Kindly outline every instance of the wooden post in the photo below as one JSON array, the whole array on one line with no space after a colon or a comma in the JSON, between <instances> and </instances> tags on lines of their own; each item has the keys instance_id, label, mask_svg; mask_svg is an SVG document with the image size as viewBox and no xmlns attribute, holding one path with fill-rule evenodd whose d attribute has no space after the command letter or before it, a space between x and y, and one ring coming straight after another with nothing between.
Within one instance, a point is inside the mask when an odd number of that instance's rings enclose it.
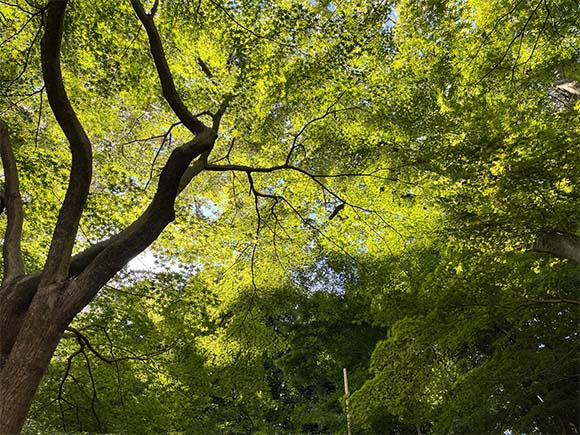
<instances>
[{"instance_id":1,"label":"wooden post","mask_svg":"<svg viewBox=\"0 0 580 435\"><path fill-rule=\"evenodd\" d=\"M351 428L351 419L350 408L349 393L348 380L347 369L343 367L344 386L346 399L345 403L346 407L347 427L347 435L352 435Z\"/></svg>"}]
</instances>

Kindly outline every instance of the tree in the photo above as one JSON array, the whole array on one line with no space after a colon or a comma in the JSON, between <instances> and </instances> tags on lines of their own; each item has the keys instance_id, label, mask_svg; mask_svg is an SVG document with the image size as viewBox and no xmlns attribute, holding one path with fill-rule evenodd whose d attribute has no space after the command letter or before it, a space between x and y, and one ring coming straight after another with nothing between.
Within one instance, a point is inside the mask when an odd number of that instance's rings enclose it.
<instances>
[{"instance_id":1,"label":"tree","mask_svg":"<svg viewBox=\"0 0 580 435\"><path fill-rule=\"evenodd\" d=\"M33 406L26 433L47 433L74 431L117 433L153 433L167 431L191 433L338 433L344 430L345 418L341 404L343 367L348 367L351 386L356 389L365 379L370 355L377 341L383 337L386 329L370 325L366 303L358 293L338 291L350 278L347 273L340 280L337 276L341 268L348 267L349 259L345 265L330 262L324 268L325 275L316 279L316 285L335 285L335 291L310 288L312 268L307 268L297 282L287 282L279 287L254 293L252 288L243 289L231 302L219 302L219 289L210 290L201 276L187 277L177 273L144 273L138 282L116 289L109 288L91 304L91 310L80 315L59 346Z\"/></svg>"},{"instance_id":2,"label":"tree","mask_svg":"<svg viewBox=\"0 0 580 435\"><path fill-rule=\"evenodd\" d=\"M578 104L574 89L562 90L559 83L578 80L577 34L577 2L428 2L401 2L394 40L400 52L393 64L396 79L390 83L401 98L385 111L384 122L389 122L395 160L419 162L413 167L423 189L412 200L429 198L440 206L443 214L425 246L410 246L411 253L379 259L364 281L378 309L377 321L390 327L387 338L377 345L371 361L371 378L353 396L354 416L372 431L391 423L393 415L403 433L577 433L579 429L577 336L578 300L578 143Z\"/></svg>"},{"instance_id":3,"label":"tree","mask_svg":"<svg viewBox=\"0 0 580 435\"><path fill-rule=\"evenodd\" d=\"M496 433L510 431L517 433L577 433L579 415L577 406L579 362L577 356L577 266L566 261L541 259L522 252L497 256L442 240L419 254L410 256L415 259L411 267L396 257L377 262L370 276L361 276L359 285L369 294L373 305L383 307L374 314L375 323L390 325L388 336L376 346L371 361L371 376L352 397L355 420L375 433L393 418L405 433Z\"/></svg>"},{"instance_id":4,"label":"tree","mask_svg":"<svg viewBox=\"0 0 580 435\"><path fill-rule=\"evenodd\" d=\"M0 133L5 178L6 228L3 249L4 273L0 296L0 433L19 432L39 384L61 337L74 318L131 259L148 247L175 218L176 197L202 172L216 172L215 182L224 183L231 172L245 173L253 200L247 203L257 213L257 238L267 227L274 239L282 237L278 215L289 215L288 222L305 230L310 241L327 237L307 213L330 214L326 209L347 201L324 181L327 174L340 179L340 161L367 161L361 117L364 106L363 83L352 73L365 57L382 52L386 35L378 31L361 33L359 29L381 26L389 12L389 5L352 4L330 17L328 4L274 4L244 4L231 10L217 1L202 7L189 2L154 3L148 13L138 0L125 4L98 2L91 5L52 0L45 5L2 2L3 44L11 48L3 69L3 99L8 103ZM118 138L171 119L171 125L155 153L148 177L134 172L124 184L93 173L93 168L123 176L119 166L106 154L121 155L128 148ZM46 201L59 210L51 237L44 235L51 220L39 214L30 226L40 232L27 237L24 251L21 243L29 197L46 189L66 189L62 203ZM68 184L52 178L53 186L41 180L47 171L26 164L25 155L42 156L62 173L66 165L62 151L63 137L52 127L55 120L65 136L72 156ZM138 17L146 36L163 97L172 112L168 113L157 92L138 87L153 84L144 54L142 34L135 28L134 15ZM111 223L98 214L101 200L118 202L123 215ZM42 97L36 124L30 115L30 108L17 98ZM164 160L153 195L143 194L156 172L157 157ZM212 220L222 212L215 204L201 211L203 220ZM305 99L295 89L312 89L322 81L326 86ZM199 257L214 249L212 241L200 241ZM222 119L229 108L233 112L219 141ZM132 120L134 126L114 133L106 123L113 127ZM317 191L327 196L320 202L302 200ZM149 102L139 117L133 113L134 103ZM78 235L81 219L96 232ZM167 155L163 145L174 140L183 141ZM53 115L49 116L41 110L44 92ZM229 164L219 165L217 158L210 158L217 148ZM369 47L351 54L348 47L359 46L361 37ZM194 115L189 107L217 106ZM228 162L244 142L237 165ZM250 246L252 268L258 251L256 242ZM228 199L236 211L240 200L236 194ZM349 31L341 35L334 30L347 24ZM50 245L45 259L40 253L48 240ZM148 202L145 211L134 217L136 209ZM22 181L28 186L24 200L20 187ZM172 47L172 55L165 54L165 43ZM173 76L167 58L179 73ZM95 35L96 49L87 47ZM40 62L41 78L33 68ZM36 43L41 34L39 60ZM241 181L233 176L233 190ZM166 33L164 45L158 26ZM304 190L304 184L314 185L314 189ZM125 192L134 197L120 199ZM302 198L297 206L291 198ZM210 125L200 121L208 116Z\"/></svg>"},{"instance_id":5,"label":"tree","mask_svg":"<svg viewBox=\"0 0 580 435\"><path fill-rule=\"evenodd\" d=\"M395 75L389 85L402 96L391 108L397 115L383 118L392 124L389 140L396 144L398 159L413 159L421 163L415 167L432 180L441 177L433 186L446 215L451 215L460 238L469 243L485 243L492 249L527 249L543 252L578 262L578 224L577 131L571 126L579 119L576 96L558 88L557 83L564 78L573 81L579 79L577 52L578 34L577 3L567 1L551 2L472 2L452 4L426 1L422 2L402 2L394 40L399 52L393 64Z\"/></svg>"},{"instance_id":6,"label":"tree","mask_svg":"<svg viewBox=\"0 0 580 435\"><path fill-rule=\"evenodd\" d=\"M169 399L130 403L140 431L154 431L171 422L242 431L302 430L311 432L338 429L340 365L352 365L355 421L371 432L387 427L396 433L578 430L570 396L577 392L574 357L578 248L578 42L577 1L400 1L253 1L79 2L0 2L2 122L0 148L4 169L6 216L0 310L0 431L18 432L58 342L62 342L41 395L55 393L59 403L76 396L88 406L59 409L64 427L75 419L86 429L103 430L98 411L114 402L98 403L93 368L107 387L120 384L120 376L103 365L132 364L155 355L170 374L197 373L188 382L136 369L123 377L135 398L153 378L152 391L167 391ZM153 242L156 259L180 272L144 276L118 271ZM198 419L176 412L171 399L185 395ZM123 293L148 294L148 285L162 290L165 296L128 302ZM345 359L335 347L340 342L348 349L365 342L364 355ZM137 341L136 352L119 355L109 341ZM388 328L370 360L371 372L367 375L368 351ZM306 345L313 347L316 361L304 361ZM118 423L113 411L104 410L112 426ZM85 359L87 372L76 371L79 358ZM150 425L139 420L142 415L154 415ZM324 339L338 328L341 338Z\"/></svg>"}]
</instances>

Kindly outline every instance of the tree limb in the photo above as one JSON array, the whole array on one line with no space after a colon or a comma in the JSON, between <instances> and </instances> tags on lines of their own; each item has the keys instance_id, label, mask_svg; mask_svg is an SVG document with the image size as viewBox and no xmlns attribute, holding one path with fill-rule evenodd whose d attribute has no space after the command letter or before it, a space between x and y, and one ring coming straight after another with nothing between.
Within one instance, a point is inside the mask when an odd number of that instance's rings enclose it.
<instances>
[{"instance_id":1,"label":"tree limb","mask_svg":"<svg viewBox=\"0 0 580 435\"><path fill-rule=\"evenodd\" d=\"M211 148L201 154L200 158L189 167L185 171L181 178L178 191L178 194L183 191L195 176L202 172L206 167L210 152L211 152ZM232 95L226 95L218 110L215 114L209 113L212 119L212 130L217 134L220 126L221 120L227 109L233 97Z\"/></svg>"},{"instance_id":2,"label":"tree limb","mask_svg":"<svg viewBox=\"0 0 580 435\"><path fill-rule=\"evenodd\" d=\"M193 178L203 171L204 167L204 160L200 159L189 166L181 177L178 189L178 194L182 192L189 184Z\"/></svg>"},{"instance_id":3,"label":"tree limb","mask_svg":"<svg viewBox=\"0 0 580 435\"><path fill-rule=\"evenodd\" d=\"M562 258L566 258L580 264L580 237L569 233L558 231L545 231L536 239L531 250L537 252L547 253Z\"/></svg>"},{"instance_id":4,"label":"tree limb","mask_svg":"<svg viewBox=\"0 0 580 435\"><path fill-rule=\"evenodd\" d=\"M147 14L139 0L131 0L131 4L134 10L146 31L150 45L150 49L158 74L161 84L164 97L181 122L194 134L200 134L208 127L196 118L192 114L186 107L180 97L175 86L173 78L167 62L159 34L153 20L153 14Z\"/></svg>"},{"instance_id":5,"label":"tree limb","mask_svg":"<svg viewBox=\"0 0 580 435\"><path fill-rule=\"evenodd\" d=\"M56 119L68 140L72 155L71 171L67 190L63 204L60 211L44 269L43 280L45 284L64 280L68 276L71 255L80 219L85 205L89 190L92 176L92 150L90 141L78 119L70 103L64 87L60 63L60 54L63 32L65 12L68 0L50 0L48 4L45 31L41 45L41 58L43 75L48 100Z\"/></svg>"},{"instance_id":6,"label":"tree limb","mask_svg":"<svg viewBox=\"0 0 580 435\"><path fill-rule=\"evenodd\" d=\"M43 271L39 270L22 278L6 289L7 293L5 302L5 306L13 307L16 312L24 313L28 308L40 284ZM106 248L118 239L120 235L117 235L98 243L75 255L71 259L68 278L73 278L82 273L93 260Z\"/></svg>"},{"instance_id":7,"label":"tree limb","mask_svg":"<svg viewBox=\"0 0 580 435\"><path fill-rule=\"evenodd\" d=\"M537 12L542 3L542 0L540 0L532 12L528 17L523 26L518 32L510 41L503 53L495 64L480 78L476 82L471 85L475 86L479 84L496 70L500 66L507 56L510 51L512 46L517 40L519 38L523 39L525 35L526 28ZM521 0L517 2L517 3L507 15L514 11L517 7L522 1ZM505 13L496 23L492 31L493 32L495 28L499 23L499 21L505 17ZM517 59L515 60L516 64L517 64Z\"/></svg>"},{"instance_id":8,"label":"tree limb","mask_svg":"<svg viewBox=\"0 0 580 435\"><path fill-rule=\"evenodd\" d=\"M97 293L106 283L112 277L133 258L153 243L166 226L175 219L174 205L176 197L182 189L180 183L184 174L193 160L212 148L216 138L216 133L211 129L207 128L191 141L173 150L160 175L157 190L149 206L138 219L128 227L112 238L102 243L100 252L90 260L88 264L73 281L66 291L63 308L72 319ZM84 255L89 258L92 252Z\"/></svg>"},{"instance_id":9,"label":"tree limb","mask_svg":"<svg viewBox=\"0 0 580 435\"><path fill-rule=\"evenodd\" d=\"M209 163L205 165L204 169L208 171L219 172L232 171L256 173L269 173L281 170L291 170L296 171L313 178L331 178L354 177L370 177L390 181L401 181L396 178L384 177L376 174L378 172L386 169L379 169L366 173L363 172L359 173L354 172L350 173L324 174L314 174L307 171L294 165L288 164L276 165L269 167L254 167L245 165L231 164L224 164L220 165L216 164L218 160L213 163ZM227 157L220 158L220 161L227 158Z\"/></svg>"},{"instance_id":10,"label":"tree limb","mask_svg":"<svg viewBox=\"0 0 580 435\"><path fill-rule=\"evenodd\" d=\"M330 115L345 111L351 110L356 107L349 107L338 109L333 109L339 102L342 96L342 94L326 109L325 113L306 122L298 132L294 136L293 141L287 155L285 163L288 166L294 152L299 146L298 140L310 125L316 122L324 119Z\"/></svg>"},{"instance_id":11,"label":"tree limb","mask_svg":"<svg viewBox=\"0 0 580 435\"><path fill-rule=\"evenodd\" d=\"M26 273L22 256L21 243L23 220L23 211L22 200L20 192L17 167L10 139L8 130L5 124L0 120L0 153L4 170L5 178L5 188L4 197L7 215L7 225L4 238L3 251L4 274L2 282L4 283Z\"/></svg>"},{"instance_id":12,"label":"tree limb","mask_svg":"<svg viewBox=\"0 0 580 435\"><path fill-rule=\"evenodd\" d=\"M20 80L25 73L28 67L33 49L39 36L41 32L42 28L40 25L36 31L32 40L28 47L24 52L24 61L22 67L20 71L8 84L4 89L4 93L7 94L9 89L19 80Z\"/></svg>"},{"instance_id":13,"label":"tree limb","mask_svg":"<svg viewBox=\"0 0 580 435\"><path fill-rule=\"evenodd\" d=\"M82 347L86 346L92 354L102 361L108 364L113 364L117 362L128 361L132 360L139 361L146 361L154 357L165 353L174 348L178 341L174 340L171 344L164 346L157 350L146 354L134 356L129 356L129 355L116 358L109 358L105 356L94 347L86 335L83 334L78 328L68 327L67 330L75 337L76 337L79 343ZM68 338L66 335L62 338Z\"/></svg>"},{"instance_id":14,"label":"tree limb","mask_svg":"<svg viewBox=\"0 0 580 435\"><path fill-rule=\"evenodd\" d=\"M227 17L230 20L240 28L241 28L256 38L268 40L281 46L291 48L296 50L304 54L306 54L295 45L296 44L291 43L287 43L281 40L278 40L267 35L257 33L248 27L243 24L238 20L223 6L219 3L213 0L209 0L212 4L223 12Z\"/></svg>"},{"instance_id":15,"label":"tree limb","mask_svg":"<svg viewBox=\"0 0 580 435\"><path fill-rule=\"evenodd\" d=\"M4 1L0 1L0 5L1 4L11 7L14 7L25 13L29 15L34 15L34 13L29 11L17 4L12 3Z\"/></svg>"},{"instance_id":16,"label":"tree limb","mask_svg":"<svg viewBox=\"0 0 580 435\"><path fill-rule=\"evenodd\" d=\"M226 94L216 113L212 115L212 129L217 133L219 129L222 118L234 97L232 94Z\"/></svg>"},{"instance_id":17,"label":"tree limb","mask_svg":"<svg viewBox=\"0 0 580 435\"><path fill-rule=\"evenodd\" d=\"M206 63L200 58L202 57L198 57L197 60L197 62L201 69L208 79L213 80L214 77L213 74Z\"/></svg>"},{"instance_id":18,"label":"tree limb","mask_svg":"<svg viewBox=\"0 0 580 435\"><path fill-rule=\"evenodd\" d=\"M16 37L23 32L33 19L40 14L44 10L40 10L34 13L26 12L31 15L29 17L23 25L16 31L11 35L6 38L2 41L0 43L0 47L7 43ZM1 5L5 2L0 2ZM16 7L18 6L16 5L12 5Z\"/></svg>"}]
</instances>

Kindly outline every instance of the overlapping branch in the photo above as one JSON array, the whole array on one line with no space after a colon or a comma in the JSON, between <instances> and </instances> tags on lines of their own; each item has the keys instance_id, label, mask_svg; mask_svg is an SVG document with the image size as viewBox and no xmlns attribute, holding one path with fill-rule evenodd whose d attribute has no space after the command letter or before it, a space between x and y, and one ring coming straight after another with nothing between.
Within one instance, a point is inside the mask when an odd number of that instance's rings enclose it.
<instances>
[{"instance_id":1,"label":"overlapping branch","mask_svg":"<svg viewBox=\"0 0 580 435\"><path fill-rule=\"evenodd\" d=\"M27 10L21 6L17 4L9 2L2 0L0 3L1 4L11 7L14 7L27 14L32 15L34 13Z\"/></svg>"},{"instance_id":2,"label":"overlapping branch","mask_svg":"<svg viewBox=\"0 0 580 435\"><path fill-rule=\"evenodd\" d=\"M32 52L37 40L40 35L42 28L40 25L36 31L32 40L27 48L24 53L24 61L22 67L20 71L7 85L4 90L7 93L10 88L19 80L20 80L27 70Z\"/></svg>"},{"instance_id":3,"label":"overlapping branch","mask_svg":"<svg viewBox=\"0 0 580 435\"><path fill-rule=\"evenodd\" d=\"M192 140L173 150L160 174L157 190L148 208L135 222L115 236L89 249L74 259L74 267L78 275L67 287L62 299L62 308L72 319L125 264L151 244L175 217L174 206L176 197L183 188L183 176L193 160L210 152L217 137L215 131L202 123L187 109L178 95L164 54L159 35L153 21L153 13L147 14L138 0L131 0L134 9L148 34L151 50L165 98L182 123L196 135ZM73 164L70 187L74 176L87 171L89 175L81 180L90 182L90 165L78 157L90 156L90 145L64 93L58 60L62 35L62 24L66 2L53 0L49 4L46 33L43 42L43 64L47 93L54 113L70 141L73 152ZM57 275L64 278L68 275L68 266L65 274L63 264L66 253L56 256L56 246L69 248L68 239L57 232L62 226L63 211L81 211L84 206L84 197L68 204L69 192L67 192L44 273L43 278ZM77 183L74 190L85 196L89 188ZM213 121L220 120L227 105L227 101L222 106ZM29 278L25 286L33 292L30 285L37 279ZM74 233L69 231L66 237L74 237ZM77 227L78 219L73 227Z\"/></svg>"},{"instance_id":4,"label":"overlapping branch","mask_svg":"<svg viewBox=\"0 0 580 435\"><path fill-rule=\"evenodd\" d=\"M337 248L347 256L356 262L356 259L342 246L330 237L320 228L313 224L308 218L304 217L291 201L281 195L270 194L261 192L256 189L251 176L251 173L248 173L248 178L250 182L250 190L255 198L255 206L258 218L258 224L257 233L259 234L263 222L260 212L259 212L257 199L260 198L270 199L274 201L274 206L279 203L285 203L300 220L305 226Z\"/></svg>"},{"instance_id":5,"label":"overlapping branch","mask_svg":"<svg viewBox=\"0 0 580 435\"><path fill-rule=\"evenodd\" d=\"M386 177L381 177L376 174L377 170L370 173L319 174L314 174L297 166L286 164L268 167L252 167L244 165L236 165L232 164L224 165L207 164L204 169L210 171L234 171L245 172L249 177L251 190L254 194L258 193L253 186L252 178L250 176L253 173L270 173L283 170L287 170L297 172L309 178L315 183L325 192L340 202L340 204L349 206L366 212L375 213L375 211L353 204L348 201L340 195L328 188L320 179L323 178L348 177L377 177L383 179L388 179L392 181L398 181L395 179L390 179ZM272 195L266 195L261 193L257 196L268 197L272 197Z\"/></svg>"},{"instance_id":6,"label":"overlapping branch","mask_svg":"<svg viewBox=\"0 0 580 435\"><path fill-rule=\"evenodd\" d=\"M521 64L518 64L524 37L528 26L540 8L546 2L543 0L539 0L533 10L527 18L522 27L510 41L497 62L490 68L476 81L471 85L476 86L482 82L496 70L503 62L518 39L520 39L517 55L511 70L512 82L514 77L516 69L518 65L523 65L529 62L535 51L540 37L545 28L547 17L546 17L534 43L532 52L527 60ZM491 35L498 27L501 21L513 13L523 1L519 0L508 12L504 14L498 19L489 33L484 38L472 59L477 57L481 49L485 44Z\"/></svg>"},{"instance_id":7,"label":"overlapping branch","mask_svg":"<svg viewBox=\"0 0 580 435\"><path fill-rule=\"evenodd\" d=\"M289 170L299 172L311 178L330 178L353 177L367 177L378 178L390 181L399 181L398 179L380 176L376 174L383 169L380 169L369 172L363 172L359 173L353 172L349 172L333 174L315 174L291 164L276 165L268 167L254 167L246 165L228 164L219 165L212 163L205 164L204 170L218 172L234 171L252 173L270 173L283 170Z\"/></svg>"},{"instance_id":8,"label":"overlapping branch","mask_svg":"<svg viewBox=\"0 0 580 435\"><path fill-rule=\"evenodd\" d=\"M300 130L294 135L292 144L286 158L285 164L289 165L294 152L300 145L298 140L303 134L310 125L316 122L324 119L331 115L333 115L356 108L357 107L346 107L338 109L333 109L338 103L343 95L340 95L335 102L330 105L323 114L310 120L304 124Z\"/></svg>"},{"instance_id":9,"label":"overlapping branch","mask_svg":"<svg viewBox=\"0 0 580 435\"><path fill-rule=\"evenodd\" d=\"M139 0L131 0L132 7L146 31L150 46L150 51L156 67L161 84L164 97L180 121L193 133L198 135L203 134L209 135L210 129L214 137L211 141L206 141L206 148L199 154L200 161L188 168L182 174L177 194L183 190L195 176L201 172L215 141L215 136L218 130L223 116L233 96L227 94L216 113L205 111L201 113L211 115L213 121L211 129L202 122L186 107L178 93L167 61L159 33L154 22L154 18L159 2L155 3L149 15Z\"/></svg>"},{"instance_id":10,"label":"overlapping branch","mask_svg":"<svg viewBox=\"0 0 580 435\"><path fill-rule=\"evenodd\" d=\"M233 16L231 12L222 5L214 0L210 0L210 4L211 3L225 14L227 18L231 21L237 26L256 38L261 39L268 40L280 46L286 47L302 52L296 44L284 42L284 41L273 38L267 35L260 34L248 27L243 24Z\"/></svg>"},{"instance_id":11,"label":"overlapping branch","mask_svg":"<svg viewBox=\"0 0 580 435\"><path fill-rule=\"evenodd\" d=\"M128 361L139 361L144 362L162 354L166 353L175 347L178 341L174 341L170 344L162 347L155 351L146 354L133 356L129 355L115 358L109 358L105 356L99 351L97 350L86 335L82 333L82 331L76 328L70 327L66 330L74 336L82 347L86 347L92 354L100 360L108 364L113 364L117 362Z\"/></svg>"},{"instance_id":12,"label":"overlapping branch","mask_svg":"<svg viewBox=\"0 0 580 435\"><path fill-rule=\"evenodd\" d=\"M33 13L25 10L21 8L17 5L8 4L10 6L15 7L25 12L30 15L23 25L11 35L6 38L0 42L0 47L7 43L18 36L24 31L34 18L43 12L43 9L37 11ZM0 1L0 4L6 4L8 3Z\"/></svg>"},{"instance_id":13,"label":"overlapping branch","mask_svg":"<svg viewBox=\"0 0 580 435\"><path fill-rule=\"evenodd\" d=\"M69 378L76 379L71 375L72 363L77 356L82 355L85 361L87 369L87 374L90 380L92 393L90 397L86 396L91 402L90 409L100 431L101 429L101 423L96 411L97 393L95 378L89 356L91 354L104 363L116 365L120 362L125 361L135 361L146 362L173 349L177 343L177 340L152 352L140 355L129 355L116 358L109 358L105 356L98 350L94 346L89 339L80 329L69 327L63 338L75 338L80 347L67 358L65 370L58 387L58 392L56 400L58 402L61 413L63 428L66 431L63 406L62 408L62 402L78 409L78 405L72 403L64 398L64 387L66 382ZM103 331L109 341L111 340L107 332L104 328Z\"/></svg>"},{"instance_id":14,"label":"overlapping branch","mask_svg":"<svg viewBox=\"0 0 580 435\"><path fill-rule=\"evenodd\" d=\"M127 228L84 255L89 262L67 289L65 309L73 316L80 311L113 276L133 258L149 246L175 217L174 205L176 197L180 191L180 182L183 175L193 160L212 147L216 136L212 129L207 128L204 132L199 134L189 142L173 150L160 175L157 189L149 206L137 220ZM78 262L81 267L84 263L82 255Z\"/></svg>"},{"instance_id":15,"label":"overlapping branch","mask_svg":"<svg viewBox=\"0 0 580 435\"><path fill-rule=\"evenodd\" d=\"M149 206L137 220L127 228L116 235L89 248L71 259L72 247L91 181L91 145L69 102L62 80L60 65L60 49L63 31L63 22L67 1L51 0L47 7L46 28L41 47L42 66L48 100L58 122L69 141L73 157L70 181L65 200L60 212L44 270L36 272L20 279L10 293L10 305L25 311L39 288L73 278L62 291L60 308L68 319L72 319L125 264L151 244L175 217L174 206L176 197L193 176L185 174L192 161L201 156L201 163L213 147L216 137L216 132L202 123L186 109L177 92L163 52L159 36L153 22L153 14L146 14L138 0L131 1L150 38L151 50L166 99L180 120L197 135L192 140L173 150L160 174L157 189ZM216 113L212 114L213 126L217 128L231 97L226 98Z\"/></svg>"},{"instance_id":16,"label":"overlapping branch","mask_svg":"<svg viewBox=\"0 0 580 435\"><path fill-rule=\"evenodd\" d=\"M490 31L486 33L477 49L475 53L471 58L472 61L478 57L481 50L485 45L494 32L497 30L503 20L511 15L519 6L524 0L518 0L512 7L509 11L503 14L495 21L494 25Z\"/></svg>"}]
</instances>

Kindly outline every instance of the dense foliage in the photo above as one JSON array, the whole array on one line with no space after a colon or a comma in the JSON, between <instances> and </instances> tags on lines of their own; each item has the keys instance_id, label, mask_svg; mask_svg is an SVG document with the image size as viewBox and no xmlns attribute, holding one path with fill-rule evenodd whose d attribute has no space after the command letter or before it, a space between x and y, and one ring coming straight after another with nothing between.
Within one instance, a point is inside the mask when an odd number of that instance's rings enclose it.
<instances>
[{"instance_id":1,"label":"dense foliage","mask_svg":"<svg viewBox=\"0 0 580 435\"><path fill-rule=\"evenodd\" d=\"M462 1L168 0L149 2L181 100L200 119L214 121L220 112L219 136L203 169L176 199L176 219L149 248L106 285L66 330L30 411L25 433L89 432L110 433L338 434L346 432L346 413L351 414L353 434L579 433L580 200L580 8L575 0L466 0ZM75 109L93 144L94 174L75 244L76 253L128 227L148 205L171 150L192 137L165 100L146 34L129 1L70 1L66 13L62 59L64 82ZM38 44L45 14L42 0L0 2L0 119L10 128L24 203L23 257L28 271L42 268L65 191L71 162L63 134L47 104ZM343 387L343 367L348 369L351 394L348 407Z\"/></svg>"}]
</instances>

